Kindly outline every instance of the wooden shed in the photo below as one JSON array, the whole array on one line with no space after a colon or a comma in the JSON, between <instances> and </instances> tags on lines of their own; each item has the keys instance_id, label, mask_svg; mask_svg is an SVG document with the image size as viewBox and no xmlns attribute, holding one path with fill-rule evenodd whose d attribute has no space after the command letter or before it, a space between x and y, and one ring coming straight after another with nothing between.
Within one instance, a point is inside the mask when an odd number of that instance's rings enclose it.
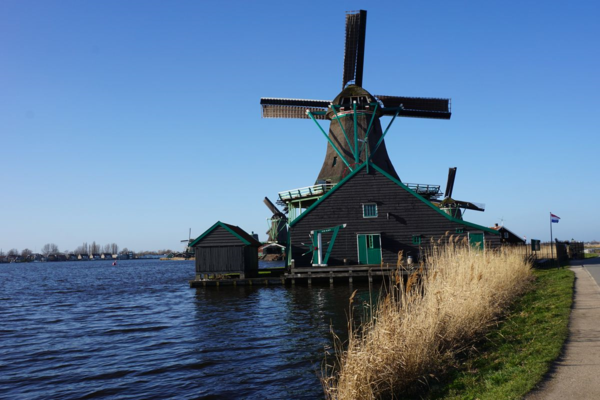
<instances>
[{"instance_id":1,"label":"wooden shed","mask_svg":"<svg viewBox=\"0 0 600 400\"><path fill-rule=\"evenodd\" d=\"M201 279L206 275L231 274L239 273L241 279L257 275L258 271L258 249L262 244L239 227L218 221L210 228L193 241L189 247L194 249L195 255L195 259L196 279Z\"/></svg>"}]
</instances>

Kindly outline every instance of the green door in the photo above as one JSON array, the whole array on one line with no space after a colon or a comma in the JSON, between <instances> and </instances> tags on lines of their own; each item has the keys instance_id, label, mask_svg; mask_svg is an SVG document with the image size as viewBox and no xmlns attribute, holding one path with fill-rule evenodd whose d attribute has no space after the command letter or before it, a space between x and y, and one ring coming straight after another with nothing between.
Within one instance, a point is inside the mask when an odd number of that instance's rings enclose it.
<instances>
[{"instance_id":1,"label":"green door","mask_svg":"<svg viewBox=\"0 0 600 400\"><path fill-rule=\"evenodd\" d=\"M359 264L381 264L381 243L379 234L358 234L358 252Z\"/></svg>"},{"instance_id":2,"label":"green door","mask_svg":"<svg viewBox=\"0 0 600 400\"><path fill-rule=\"evenodd\" d=\"M484 248L484 234L482 233L477 233L469 232L469 242L472 247L479 250L483 250Z\"/></svg>"}]
</instances>

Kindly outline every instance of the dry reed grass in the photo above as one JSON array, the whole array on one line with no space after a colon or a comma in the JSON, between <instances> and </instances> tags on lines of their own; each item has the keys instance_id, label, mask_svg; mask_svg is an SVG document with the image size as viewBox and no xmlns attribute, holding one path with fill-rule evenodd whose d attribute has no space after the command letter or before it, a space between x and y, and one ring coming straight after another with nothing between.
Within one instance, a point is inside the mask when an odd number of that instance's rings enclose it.
<instances>
[{"instance_id":1,"label":"dry reed grass","mask_svg":"<svg viewBox=\"0 0 600 400\"><path fill-rule=\"evenodd\" d=\"M337 359L334 366L324 364L322 383L327 399L364 399L393 398L424 388L428 381L435 378L455 362L455 356L478 339L506 309L513 299L523 292L529 280L531 267L520 254L509 249L501 249L493 251L474 251L466 244L447 237L444 245L433 244L427 256L428 264L427 269L422 266L406 280L395 278L370 317L357 328L350 328L348 344L345 350L336 338Z\"/></svg>"}]
</instances>

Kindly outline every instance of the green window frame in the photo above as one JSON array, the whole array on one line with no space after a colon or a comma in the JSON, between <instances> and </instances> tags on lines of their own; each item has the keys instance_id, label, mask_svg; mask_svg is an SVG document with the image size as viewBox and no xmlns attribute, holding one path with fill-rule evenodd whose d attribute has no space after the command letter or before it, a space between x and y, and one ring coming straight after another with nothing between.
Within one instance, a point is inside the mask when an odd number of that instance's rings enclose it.
<instances>
[{"instance_id":1,"label":"green window frame","mask_svg":"<svg viewBox=\"0 0 600 400\"><path fill-rule=\"evenodd\" d=\"M367 204L363 204L363 217L366 218L376 218L378 217L378 213L377 204L373 203L365 203Z\"/></svg>"},{"instance_id":2,"label":"green window frame","mask_svg":"<svg viewBox=\"0 0 600 400\"><path fill-rule=\"evenodd\" d=\"M456 234L460 234L464 233L464 229L460 228L456 228L455 232Z\"/></svg>"},{"instance_id":3,"label":"green window frame","mask_svg":"<svg viewBox=\"0 0 600 400\"><path fill-rule=\"evenodd\" d=\"M412 244L415 245L420 245L421 243L421 235L413 235L412 238Z\"/></svg>"}]
</instances>

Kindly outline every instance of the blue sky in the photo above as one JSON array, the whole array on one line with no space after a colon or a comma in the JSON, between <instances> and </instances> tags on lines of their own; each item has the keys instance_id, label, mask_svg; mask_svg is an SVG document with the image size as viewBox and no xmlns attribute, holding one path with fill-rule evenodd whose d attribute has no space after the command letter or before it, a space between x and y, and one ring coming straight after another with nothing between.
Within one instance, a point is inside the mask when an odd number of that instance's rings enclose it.
<instances>
[{"instance_id":1,"label":"blue sky","mask_svg":"<svg viewBox=\"0 0 600 400\"><path fill-rule=\"evenodd\" d=\"M561 223L553 225L555 238L600 241L600 215L593 204L600 195L597 168L598 139L600 3L591 1L506 2L361 2L43 1L3 0L0 5L0 249L39 249L46 243L56 243L61 250L72 250L83 242L115 243L137 251L181 247L179 240L187 238L189 227L195 237L219 220L259 233L264 241L269 212L262 202L264 195L275 201L278 191L311 185L320 171L327 143L312 121L261 119L259 97L332 99L341 91L345 10L368 9L368 16L363 87L374 94L452 98L452 120L398 119L386 137L387 150L403 182L446 184L448 167L458 167L453 197L487 204L485 213L467 212L465 219L488 226L501 221L518 235L549 241L549 211L561 216Z\"/></svg>"}]
</instances>

